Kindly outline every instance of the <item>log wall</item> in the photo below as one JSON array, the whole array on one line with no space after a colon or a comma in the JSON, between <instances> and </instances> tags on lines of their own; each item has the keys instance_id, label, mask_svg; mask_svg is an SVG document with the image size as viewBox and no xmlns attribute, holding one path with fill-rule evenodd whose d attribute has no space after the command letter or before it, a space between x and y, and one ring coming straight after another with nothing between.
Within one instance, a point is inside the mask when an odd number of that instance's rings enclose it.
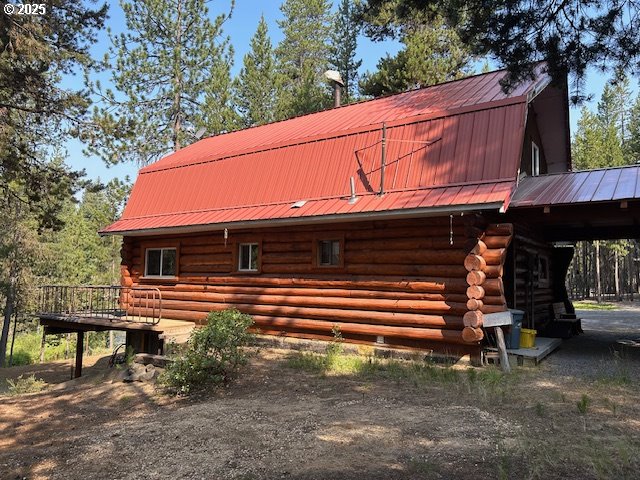
<instances>
[{"instance_id":1,"label":"log wall","mask_svg":"<svg viewBox=\"0 0 640 480\"><path fill-rule=\"evenodd\" d=\"M540 330L552 319L552 304L559 301L564 301L567 297L564 282L566 271L566 266L560 264L557 258L557 250L524 224L515 224L516 234L507 259L507 270L505 277L510 284L506 296L509 307L525 311L523 326L529 328L534 327ZM540 259L541 257L546 263L548 271L542 273Z\"/></svg>"},{"instance_id":2,"label":"log wall","mask_svg":"<svg viewBox=\"0 0 640 480\"><path fill-rule=\"evenodd\" d=\"M454 217L452 224L449 217L386 221L230 231L226 240L221 231L181 236L145 237L125 237L122 253L122 283L127 286L154 285L162 291L164 317L203 322L209 311L234 307L253 316L257 327L264 333L312 338L331 338L333 325L338 325L344 338L356 342L374 343L382 336L385 344L463 352L476 351L482 337L481 314L506 309L502 276L505 254L512 232L508 225L494 225L486 229L481 216ZM178 252L178 273L175 279L143 278L145 249L152 247L176 247ZM341 239L345 265L336 267L319 267L314 260L314 245L320 239ZM260 243L260 273L237 273L237 249L240 242Z\"/></svg>"}]
</instances>

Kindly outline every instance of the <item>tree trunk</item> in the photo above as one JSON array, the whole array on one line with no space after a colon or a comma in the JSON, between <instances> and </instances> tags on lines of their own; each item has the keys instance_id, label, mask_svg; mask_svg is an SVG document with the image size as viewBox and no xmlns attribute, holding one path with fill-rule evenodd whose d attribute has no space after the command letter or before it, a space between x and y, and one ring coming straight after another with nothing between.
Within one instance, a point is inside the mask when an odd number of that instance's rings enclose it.
<instances>
[{"instance_id":1,"label":"tree trunk","mask_svg":"<svg viewBox=\"0 0 640 480\"><path fill-rule=\"evenodd\" d=\"M4 367L6 363L6 355L9 329L12 316L14 312L16 297L16 290L18 275L18 269L14 259L10 267L9 285L8 283L2 330L0 338L0 367Z\"/></svg>"},{"instance_id":2,"label":"tree trunk","mask_svg":"<svg viewBox=\"0 0 640 480\"><path fill-rule=\"evenodd\" d=\"M9 366L10 368L13 364L13 353L14 347L17 328L18 313L17 309L14 315L14 322L12 332L12 337L10 350L9 359Z\"/></svg>"},{"instance_id":3,"label":"tree trunk","mask_svg":"<svg viewBox=\"0 0 640 480\"><path fill-rule=\"evenodd\" d=\"M596 287L596 299L599 304L602 300L601 280L601 276L600 253L600 243L596 239L595 244L595 255Z\"/></svg>"},{"instance_id":4,"label":"tree trunk","mask_svg":"<svg viewBox=\"0 0 640 480\"><path fill-rule=\"evenodd\" d=\"M587 242L583 240L582 245L582 261L583 265L582 269L583 283L583 298L586 299L589 297L590 292L589 275L587 259Z\"/></svg>"},{"instance_id":5,"label":"tree trunk","mask_svg":"<svg viewBox=\"0 0 640 480\"><path fill-rule=\"evenodd\" d=\"M620 283L619 260L619 255L617 251L618 250L614 250L614 286L616 299L621 302L622 298L620 287Z\"/></svg>"},{"instance_id":6,"label":"tree trunk","mask_svg":"<svg viewBox=\"0 0 640 480\"><path fill-rule=\"evenodd\" d=\"M182 3L180 0L177 2L177 6L176 37L175 35L176 42L174 56L174 86L175 90L174 95L174 113L175 117L174 122L173 134L174 152L181 148L179 135L181 130L181 114L182 75L181 62L181 40L182 26L181 22L182 18Z\"/></svg>"},{"instance_id":7,"label":"tree trunk","mask_svg":"<svg viewBox=\"0 0 640 480\"><path fill-rule=\"evenodd\" d=\"M46 340L46 332L44 328L42 332L41 343L40 348L39 363L44 363L45 356Z\"/></svg>"}]
</instances>

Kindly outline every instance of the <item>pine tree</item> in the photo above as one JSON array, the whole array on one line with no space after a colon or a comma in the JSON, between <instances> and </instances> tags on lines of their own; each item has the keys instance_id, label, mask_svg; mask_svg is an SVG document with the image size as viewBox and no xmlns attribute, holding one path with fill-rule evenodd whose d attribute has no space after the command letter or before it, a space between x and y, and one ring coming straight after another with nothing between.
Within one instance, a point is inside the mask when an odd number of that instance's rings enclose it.
<instances>
[{"instance_id":1,"label":"pine tree","mask_svg":"<svg viewBox=\"0 0 640 480\"><path fill-rule=\"evenodd\" d=\"M94 66L89 53L90 46L95 40L95 33L103 26L107 6L94 10L75 0L60 0L46 5L46 15L0 15L0 209L5 208L9 197L14 195L26 202L39 219L41 226L54 226L61 202L70 192L70 188L79 179L79 174L66 168L63 163L49 162L51 150L60 147L69 137L77 135L79 130L86 127L86 113L91 100L83 88L73 89L60 83L61 77L72 72L86 72Z\"/></svg>"},{"instance_id":2,"label":"pine tree","mask_svg":"<svg viewBox=\"0 0 640 480\"><path fill-rule=\"evenodd\" d=\"M628 130L629 134L629 138L626 144L626 151L629 164L640 163L640 96L639 94L630 109L629 116L629 125Z\"/></svg>"},{"instance_id":3,"label":"pine tree","mask_svg":"<svg viewBox=\"0 0 640 480\"><path fill-rule=\"evenodd\" d=\"M572 161L574 169L579 170L583 170L596 167L597 156L602 152L604 143L601 124L597 116L586 107L582 107L577 124L577 129L572 142Z\"/></svg>"},{"instance_id":4,"label":"pine tree","mask_svg":"<svg viewBox=\"0 0 640 480\"><path fill-rule=\"evenodd\" d=\"M0 15L0 296L3 317L0 336L0 367L4 366L10 321L21 301L21 280L33 259L33 252L27 245L40 229L60 226L59 216L62 204L72 193L80 174L69 170L63 163L49 161L49 154L75 133L84 125L89 98L82 89L74 90L60 84L61 76L77 71L86 71L93 66L88 50L95 39L95 32L102 28L107 6L94 10L86 7L85 3L72 0L58 0L46 3L46 13L41 15Z\"/></svg>"},{"instance_id":5,"label":"pine tree","mask_svg":"<svg viewBox=\"0 0 640 480\"><path fill-rule=\"evenodd\" d=\"M379 61L376 72L365 74L361 82L361 90L363 94L375 96L403 91L413 88L422 87L462 77L469 72L470 65L472 58L469 50L461 41L455 29L447 25L443 18L439 16L431 19L417 11L410 25L397 25L397 34L405 47L393 57L388 55ZM388 14L374 20L376 22L398 22L399 20Z\"/></svg>"},{"instance_id":6,"label":"pine tree","mask_svg":"<svg viewBox=\"0 0 640 480\"><path fill-rule=\"evenodd\" d=\"M346 103L355 100L358 83L358 70L362 64L362 60L356 60L357 37L360 30L360 26L356 16L356 7L352 0L342 0L334 17L331 39L330 58L330 63L331 67L340 73L344 84L344 98Z\"/></svg>"},{"instance_id":7,"label":"pine tree","mask_svg":"<svg viewBox=\"0 0 640 480\"><path fill-rule=\"evenodd\" d=\"M608 84L604 87L602 95L597 107L597 115L600 125L602 140L602 149L591 153L597 156L592 161L591 168L598 167L607 167L620 166L625 164L625 158L623 150L621 125L624 123L620 120L626 116L624 109L625 107L615 86Z\"/></svg>"},{"instance_id":8,"label":"pine tree","mask_svg":"<svg viewBox=\"0 0 640 480\"><path fill-rule=\"evenodd\" d=\"M504 0L498 1L469 0L366 0L365 19L391 13L400 19L400 23L410 26L415 20L416 11L430 18L445 14L450 25L455 26L465 45L471 47L475 55L492 57L509 69L510 75L505 87L509 87L531 77L538 61L545 60L555 85L564 86L569 73L572 80L572 100L578 102L585 99L584 92L585 79L589 67L596 67L604 71L631 71L634 75L640 72L640 37L637 33L640 2L636 0L573 0L569 1L547 0ZM388 34L396 27L391 23L379 22L366 31L375 39Z\"/></svg>"},{"instance_id":9,"label":"pine tree","mask_svg":"<svg viewBox=\"0 0 640 480\"><path fill-rule=\"evenodd\" d=\"M277 22L285 37L275 50L278 64L278 71L282 75L283 87L279 103L280 116L288 117L317 111L331 104L331 98L323 74L327 70L329 51L330 6L329 0L285 0L281 7L284 19Z\"/></svg>"},{"instance_id":10,"label":"pine tree","mask_svg":"<svg viewBox=\"0 0 640 480\"><path fill-rule=\"evenodd\" d=\"M97 232L118 218L130 189L129 183L114 179L106 185L86 185L79 203L72 201L66 203L63 217L65 224L61 230L50 235L50 248L54 261L50 262L49 278L54 282L62 284L88 284L109 285L117 283L120 275L119 266L121 238L112 236L100 237Z\"/></svg>"},{"instance_id":11,"label":"pine tree","mask_svg":"<svg viewBox=\"0 0 640 480\"><path fill-rule=\"evenodd\" d=\"M87 133L88 152L97 154L110 163L132 161L140 165L147 164L194 141L194 133L203 127L210 135L238 127L238 119L232 104L230 70L232 54L228 37L223 36L223 25L232 13L233 1L228 14L221 14L210 21L206 0L121 0L126 22L126 33L111 37L112 45L104 64L113 71L111 82L115 89L103 91L98 81L94 88L105 104L93 113L98 129ZM108 56L115 59L112 66Z\"/></svg>"},{"instance_id":12,"label":"pine tree","mask_svg":"<svg viewBox=\"0 0 640 480\"><path fill-rule=\"evenodd\" d=\"M248 127L273 122L277 117L277 104L279 81L276 70L275 57L268 31L268 27L263 15L251 40L251 51L244 56L242 69L236 82L236 91L238 108L242 116L244 125Z\"/></svg>"}]
</instances>

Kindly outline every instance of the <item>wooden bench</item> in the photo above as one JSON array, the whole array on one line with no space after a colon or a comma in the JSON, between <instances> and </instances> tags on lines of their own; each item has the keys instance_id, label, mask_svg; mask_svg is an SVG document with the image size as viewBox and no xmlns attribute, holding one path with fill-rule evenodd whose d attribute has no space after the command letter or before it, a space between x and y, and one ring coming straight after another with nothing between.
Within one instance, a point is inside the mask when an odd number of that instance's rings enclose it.
<instances>
[{"instance_id":1,"label":"wooden bench","mask_svg":"<svg viewBox=\"0 0 640 480\"><path fill-rule=\"evenodd\" d=\"M554 337L569 338L572 336L583 332L581 325L581 319L574 314L567 313L565 305L563 302L552 303L552 319L550 323L547 327L546 335Z\"/></svg>"}]
</instances>

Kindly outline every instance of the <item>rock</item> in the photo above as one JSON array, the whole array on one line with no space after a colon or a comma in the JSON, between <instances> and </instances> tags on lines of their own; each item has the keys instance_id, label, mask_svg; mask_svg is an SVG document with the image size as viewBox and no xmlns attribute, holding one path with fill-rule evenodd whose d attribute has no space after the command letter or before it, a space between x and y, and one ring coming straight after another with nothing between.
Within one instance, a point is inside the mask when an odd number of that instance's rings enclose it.
<instances>
[{"instance_id":1,"label":"rock","mask_svg":"<svg viewBox=\"0 0 640 480\"><path fill-rule=\"evenodd\" d=\"M123 379L125 383L152 381L156 376L156 371L155 366L151 364L147 365L138 364L134 364L126 370L127 375Z\"/></svg>"}]
</instances>

